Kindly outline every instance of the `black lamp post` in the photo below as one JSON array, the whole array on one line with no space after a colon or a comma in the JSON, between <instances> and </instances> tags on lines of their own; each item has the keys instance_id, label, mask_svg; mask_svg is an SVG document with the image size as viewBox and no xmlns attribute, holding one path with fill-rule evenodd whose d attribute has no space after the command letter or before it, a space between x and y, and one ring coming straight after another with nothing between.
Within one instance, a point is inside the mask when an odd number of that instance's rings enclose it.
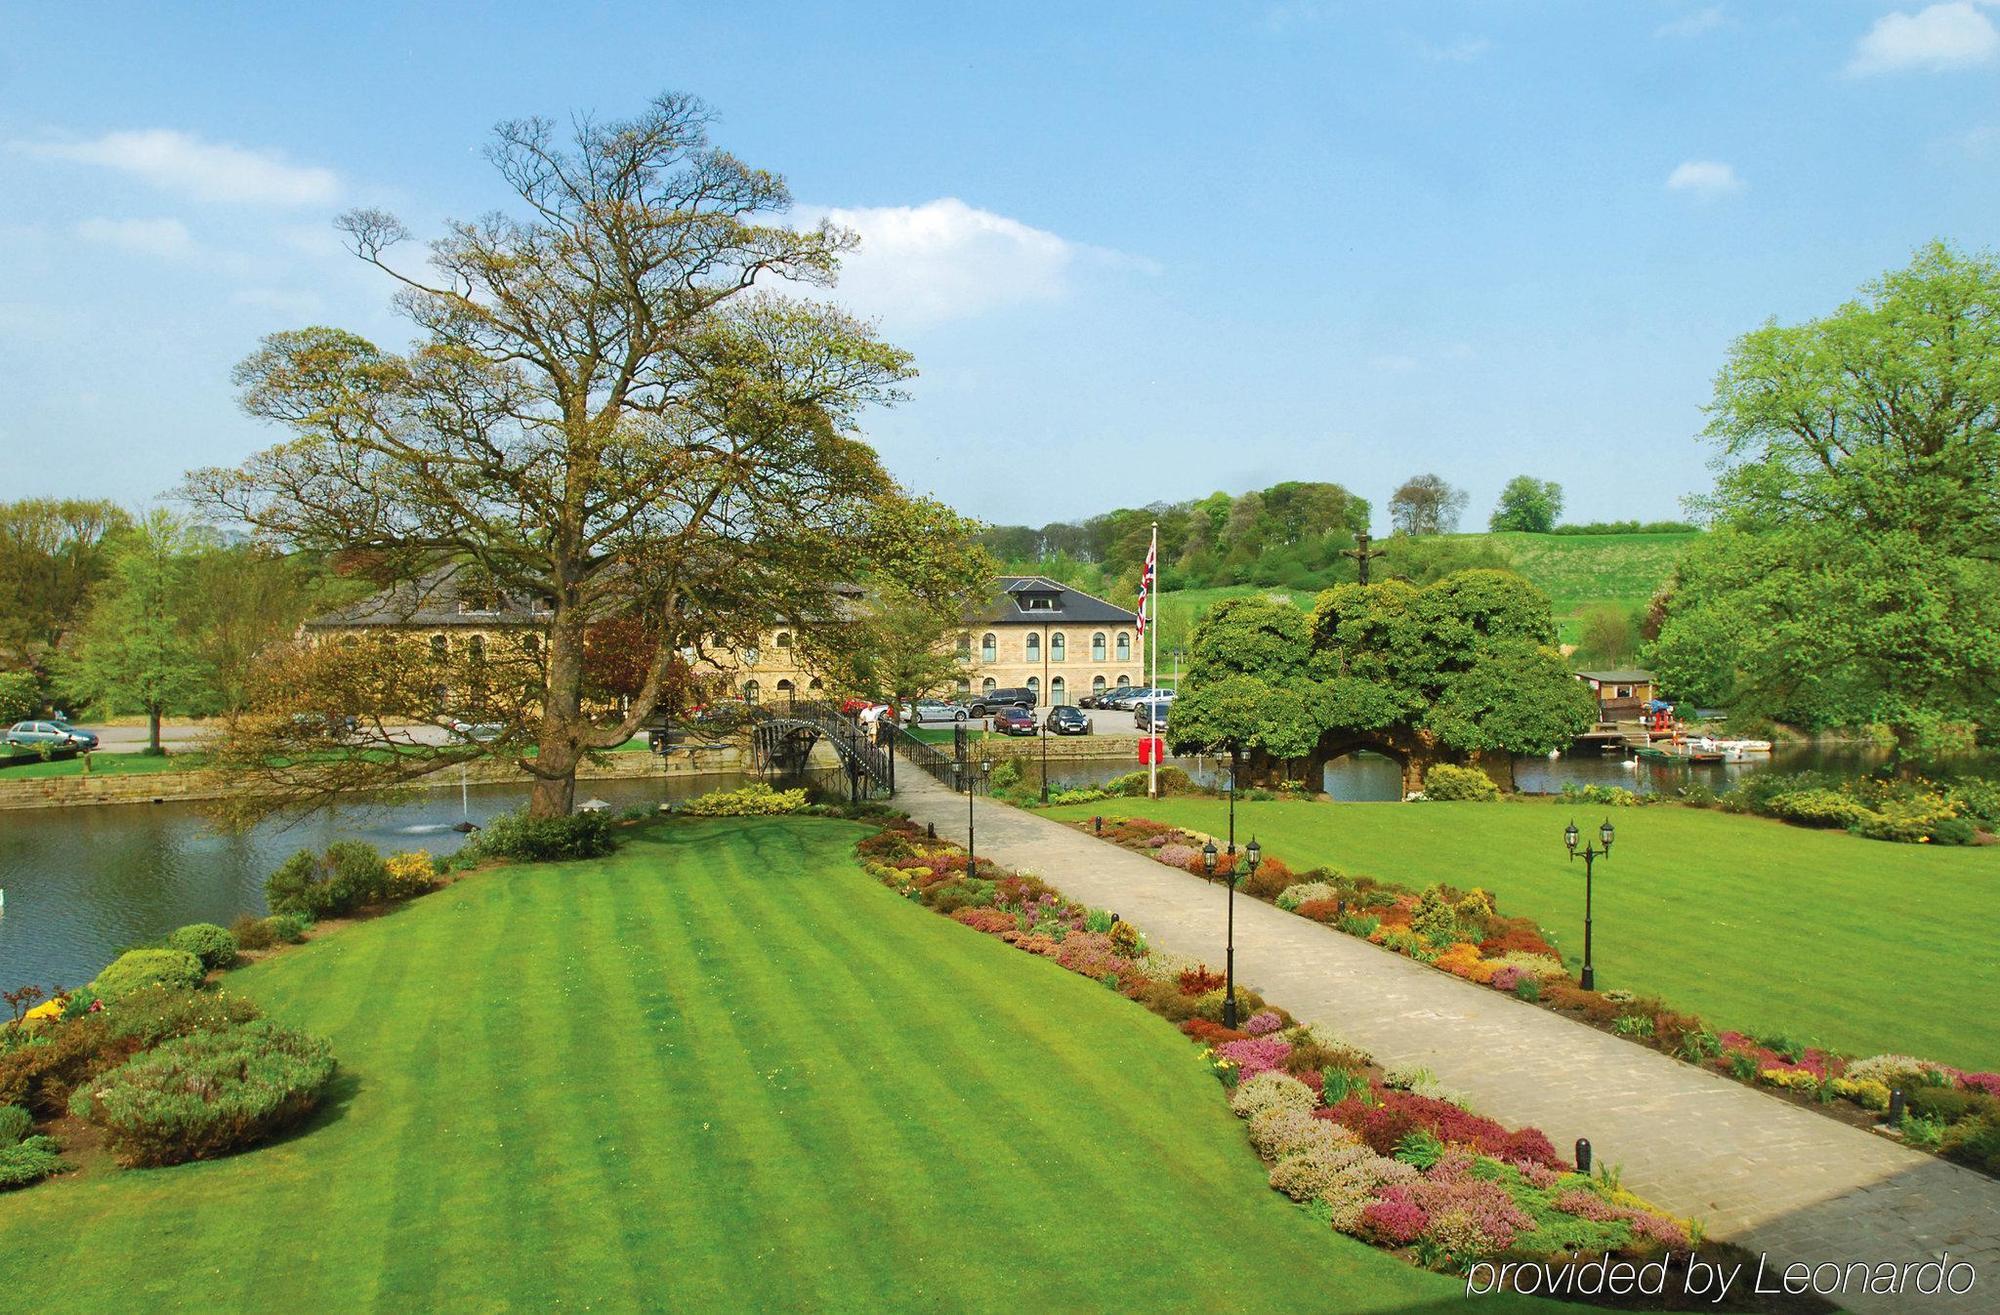
<instances>
[{"instance_id":1,"label":"black lamp post","mask_svg":"<svg viewBox=\"0 0 2000 1315\"><path fill-rule=\"evenodd\" d=\"M1233 978L1233 903L1234 891L1240 879L1233 867L1228 875L1227 918L1225 961L1226 988L1224 1006L1224 1026L1233 1029L1237 1026L1238 1011ZM1254 837L1244 852L1243 870L1245 876L1253 875L1261 861L1261 850Z\"/></svg>"},{"instance_id":2,"label":"black lamp post","mask_svg":"<svg viewBox=\"0 0 2000 1315\"><path fill-rule=\"evenodd\" d=\"M1230 750L1230 770L1225 789L1228 801L1228 844L1227 853L1233 856L1236 852L1234 837L1235 791L1239 762L1239 749L1233 744Z\"/></svg>"},{"instance_id":3,"label":"black lamp post","mask_svg":"<svg viewBox=\"0 0 2000 1315\"><path fill-rule=\"evenodd\" d=\"M1044 661L1044 673L1041 692L1044 703L1040 733L1041 747L1041 774L1040 797L1042 804L1049 803L1048 757L1048 720L1054 706L1050 680L1050 633L1048 623L1044 621L1041 648Z\"/></svg>"},{"instance_id":4,"label":"black lamp post","mask_svg":"<svg viewBox=\"0 0 2000 1315\"><path fill-rule=\"evenodd\" d=\"M968 857L967 869L968 875L976 875L976 857L973 801L978 781L989 775L992 769L991 759L982 759L980 767L980 777L974 778L969 760L965 763L968 804L968 841L967 845Z\"/></svg>"},{"instance_id":5,"label":"black lamp post","mask_svg":"<svg viewBox=\"0 0 2000 1315\"><path fill-rule=\"evenodd\" d=\"M1594 967L1592 953L1592 875L1594 858L1607 857L1615 836L1614 828L1607 818L1597 832L1602 848L1594 849L1587 841L1580 852L1578 848L1580 832L1573 820L1564 831L1564 843L1572 861L1581 855L1586 864L1586 911L1583 961L1579 984L1585 990L1594 990Z\"/></svg>"}]
</instances>

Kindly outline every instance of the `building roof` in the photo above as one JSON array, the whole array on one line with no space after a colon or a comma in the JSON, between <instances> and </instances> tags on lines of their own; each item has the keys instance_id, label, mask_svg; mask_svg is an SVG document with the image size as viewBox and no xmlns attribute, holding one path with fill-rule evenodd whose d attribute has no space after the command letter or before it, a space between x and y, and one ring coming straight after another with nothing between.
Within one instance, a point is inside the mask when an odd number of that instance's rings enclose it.
<instances>
[{"instance_id":1,"label":"building roof","mask_svg":"<svg viewBox=\"0 0 2000 1315\"><path fill-rule=\"evenodd\" d=\"M474 597L477 587L466 572L444 567L417 580L401 582L348 606L307 620L306 629L335 629L372 626L404 626L430 628L456 626L488 628L511 626L547 626L551 610L530 600L482 590Z\"/></svg>"},{"instance_id":2,"label":"building roof","mask_svg":"<svg viewBox=\"0 0 2000 1315\"><path fill-rule=\"evenodd\" d=\"M1640 669L1611 669L1613 670L1581 671L1576 673L1579 677L1596 681L1602 684L1627 684L1654 683L1656 679L1654 673Z\"/></svg>"},{"instance_id":3,"label":"building roof","mask_svg":"<svg viewBox=\"0 0 2000 1315\"><path fill-rule=\"evenodd\" d=\"M1045 577L1035 576L1002 576L997 582L997 593L991 604L977 616L980 623L992 625L1021 624L1039 625L1057 621L1069 624L1137 625L1137 614L1103 599ZM1023 601L1030 596L1053 596L1055 606L1048 610L1028 610Z\"/></svg>"}]
</instances>

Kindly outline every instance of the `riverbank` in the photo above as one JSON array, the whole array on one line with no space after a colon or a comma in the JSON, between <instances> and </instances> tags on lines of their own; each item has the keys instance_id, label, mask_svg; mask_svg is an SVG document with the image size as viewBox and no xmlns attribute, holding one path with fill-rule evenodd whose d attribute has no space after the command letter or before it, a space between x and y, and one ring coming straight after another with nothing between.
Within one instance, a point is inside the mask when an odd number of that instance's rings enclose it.
<instances>
[{"instance_id":1,"label":"riverbank","mask_svg":"<svg viewBox=\"0 0 2000 1315\"><path fill-rule=\"evenodd\" d=\"M208 801L225 797L233 791L228 782L198 767L180 768L164 766L154 771L94 771L88 774L0 779L0 810ZM739 772L744 758L738 747L702 751L698 762L681 753L662 759L648 752L615 751L596 764L587 763L578 770L579 781L628 780L650 777L680 777ZM516 766L505 762L481 762L457 771L447 769L411 784L411 788L427 790L458 788L461 784L480 785L523 783L528 779ZM147 760L170 765L174 758Z\"/></svg>"}]
</instances>

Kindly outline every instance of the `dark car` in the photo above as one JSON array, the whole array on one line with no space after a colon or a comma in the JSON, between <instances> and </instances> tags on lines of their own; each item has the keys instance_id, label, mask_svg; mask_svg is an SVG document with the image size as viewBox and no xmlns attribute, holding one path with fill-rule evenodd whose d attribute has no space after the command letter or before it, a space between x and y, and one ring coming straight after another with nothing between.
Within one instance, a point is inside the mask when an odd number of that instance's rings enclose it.
<instances>
[{"instance_id":1,"label":"dark car","mask_svg":"<svg viewBox=\"0 0 2000 1315\"><path fill-rule=\"evenodd\" d=\"M1089 735L1093 728L1092 720L1078 707L1063 705L1049 709L1046 720L1047 729L1055 735Z\"/></svg>"},{"instance_id":2,"label":"dark car","mask_svg":"<svg viewBox=\"0 0 2000 1315\"><path fill-rule=\"evenodd\" d=\"M1145 696L1148 692L1144 687L1122 686L1108 690L1099 703L1100 708L1120 710L1129 710L1137 699Z\"/></svg>"},{"instance_id":3,"label":"dark car","mask_svg":"<svg viewBox=\"0 0 2000 1315\"><path fill-rule=\"evenodd\" d=\"M1038 733L1037 719L1029 709L1008 706L1000 709L993 715L993 729L1001 733L1019 736L1032 736Z\"/></svg>"},{"instance_id":4,"label":"dark car","mask_svg":"<svg viewBox=\"0 0 2000 1315\"><path fill-rule=\"evenodd\" d=\"M1111 707L1110 701L1130 687L1107 686L1104 690L1088 694L1078 699L1077 706L1086 709L1107 709Z\"/></svg>"},{"instance_id":5,"label":"dark car","mask_svg":"<svg viewBox=\"0 0 2000 1315\"><path fill-rule=\"evenodd\" d=\"M969 713L975 717L986 717L1008 708L1033 709L1038 701L1035 692L1024 687L1001 687L973 696L969 699Z\"/></svg>"},{"instance_id":6,"label":"dark car","mask_svg":"<svg viewBox=\"0 0 2000 1315\"><path fill-rule=\"evenodd\" d=\"M1170 692L1159 696L1150 696L1134 703L1133 707L1135 728L1141 731L1160 732L1167 728L1170 710L1174 697Z\"/></svg>"}]
</instances>

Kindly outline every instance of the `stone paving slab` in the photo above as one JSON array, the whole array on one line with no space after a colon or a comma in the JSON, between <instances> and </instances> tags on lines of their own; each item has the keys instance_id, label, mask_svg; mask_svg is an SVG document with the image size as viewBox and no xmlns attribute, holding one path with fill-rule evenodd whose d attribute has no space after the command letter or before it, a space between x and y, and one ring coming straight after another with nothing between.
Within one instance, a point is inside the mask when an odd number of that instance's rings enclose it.
<instances>
[{"instance_id":1,"label":"stone paving slab","mask_svg":"<svg viewBox=\"0 0 2000 1315\"><path fill-rule=\"evenodd\" d=\"M1711 1234L1771 1255L1774 1275L1788 1262L1921 1262L1945 1253L1975 1265L1977 1281L1964 1297L1842 1295L1839 1303L1853 1311L2000 1311L2000 1182L1400 956L1241 895L1235 906L1237 976L1283 1006L1370 1051L1384 1065L1422 1064L1492 1118L1542 1128L1560 1148L1588 1137L1599 1164L1621 1166L1625 1185L1673 1213L1703 1219ZM976 852L1003 865L1042 876L1074 899L1114 910L1141 928L1155 946L1221 966L1226 890L1040 816L982 799L977 805ZM896 801L913 819L962 844L966 837L966 802L913 767L900 775Z\"/></svg>"}]
</instances>

